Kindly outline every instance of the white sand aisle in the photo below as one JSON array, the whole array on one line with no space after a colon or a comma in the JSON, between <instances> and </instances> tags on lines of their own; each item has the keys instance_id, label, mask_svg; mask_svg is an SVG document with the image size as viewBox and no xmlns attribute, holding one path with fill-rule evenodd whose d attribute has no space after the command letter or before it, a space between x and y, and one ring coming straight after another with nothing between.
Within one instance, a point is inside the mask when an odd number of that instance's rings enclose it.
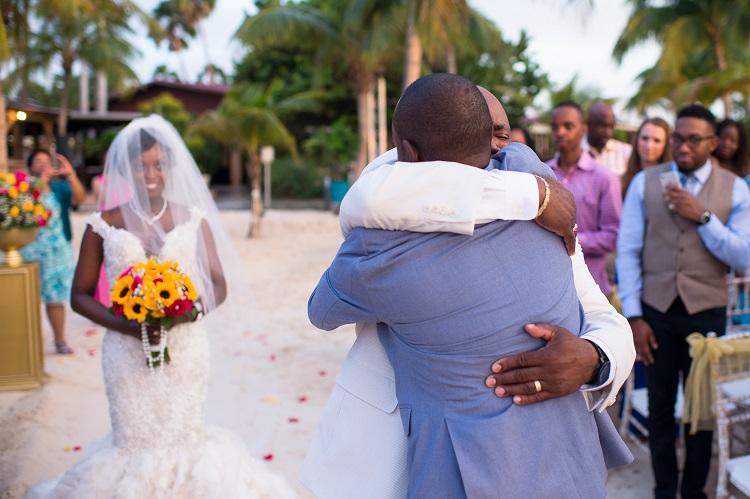
<instances>
[{"instance_id":1,"label":"white sand aisle","mask_svg":"<svg viewBox=\"0 0 750 499\"><path fill-rule=\"evenodd\" d=\"M248 222L247 212L222 212L222 217L242 258L250 285L253 303L241 324L213 332L213 374L208 406L209 422L229 427L244 439L255 457L269 457L269 465L282 473L296 486L302 497L310 497L297 479L299 467L343 358L353 339L353 328L347 327L330 334L318 332L307 322L306 305L309 293L334 255L341 241L337 218L328 213L316 211L271 211L266 216L261 240L249 240L244 237ZM70 314L68 320L68 338L77 355L65 358L51 355L51 334L45 322L45 369L48 375L43 389L29 392L0 392L0 498L19 497L30 483L54 477L77 461L90 443L109 431L109 419L102 381L99 350L102 331L77 315ZM647 457L637 452L637 464L610 475L609 497L648 497L651 485ZM80 238L86 214L75 214L74 231Z\"/></svg>"}]
</instances>

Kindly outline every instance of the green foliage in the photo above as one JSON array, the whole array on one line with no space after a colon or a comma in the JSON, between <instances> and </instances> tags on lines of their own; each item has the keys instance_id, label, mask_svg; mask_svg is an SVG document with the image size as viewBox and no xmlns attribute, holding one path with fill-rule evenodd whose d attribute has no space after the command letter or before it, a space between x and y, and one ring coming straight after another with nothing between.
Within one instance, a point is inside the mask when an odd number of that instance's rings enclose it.
<instances>
[{"instance_id":1,"label":"green foliage","mask_svg":"<svg viewBox=\"0 0 750 499\"><path fill-rule=\"evenodd\" d=\"M750 58L747 53L750 46L750 32L746 29L750 21L750 3L727 0L629 0L633 11L614 48L613 55L618 62L633 48L648 40L656 40L661 46L661 54L656 64L639 75L640 87L629 103L630 107L642 110L651 105L660 104L674 109L697 99L709 105L719 98L723 100L727 115L732 113L732 92L750 93Z\"/></svg>"},{"instance_id":2,"label":"green foliage","mask_svg":"<svg viewBox=\"0 0 750 499\"><path fill-rule=\"evenodd\" d=\"M161 116L171 123L182 136L186 131L188 126L192 120L192 116L185 109L183 104L168 92L165 92L156 97L139 105L139 112L146 114L156 114Z\"/></svg>"},{"instance_id":3,"label":"green foliage","mask_svg":"<svg viewBox=\"0 0 750 499\"><path fill-rule=\"evenodd\" d=\"M318 164L329 169L331 177L335 179L344 179L349 169L349 165L355 158L357 139L356 125L349 117L341 117L334 122L332 126L318 128L303 145L306 156Z\"/></svg>"},{"instance_id":4,"label":"green foliage","mask_svg":"<svg viewBox=\"0 0 750 499\"><path fill-rule=\"evenodd\" d=\"M184 137L185 142L198 167L202 173L213 175L217 172L222 164L224 155L224 149L222 145L215 141L208 140L202 135L188 132Z\"/></svg>"},{"instance_id":5,"label":"green foliage","mask_svg":"<svg viewBox=\"0 0 750 499\"><path fill-rule=\"evenodd\" d=\"M326 171L313 161L295 160L288 156L283 156L274 161L271 173L272 177L272 195L281 198L320 198L323 194L323 181Z\"/></svg>"},{"instance_id":6,"label":"green foliage","mask_svg":"<svg viewBox=\"0 0 750 499\"><path fill-rule=\"evenodd\" d=\"M103 164L105 155L111 144L119 131L119 128L110 128L100 133L97 137L85 139L82 145L83 153L86 158L95 158L96 161Z\"/></svg>"},{"instance_id":7,"label":"green foliage","mask_svg":"<svg viewBox=\"0 0 750 499\"><path fill-rule=\"evenodd\" d=\"M550 82L548 76L530 56L528 50L530 39L523 30L518 41L514 43L504 40L499 30L492 21L475 12L471 19L473 39L465 42L458 54L458 72L478 84L486 88L496 95L503 105L511 123L517 123L541 92L550 88Z\"/></svg>"}]
</instances>

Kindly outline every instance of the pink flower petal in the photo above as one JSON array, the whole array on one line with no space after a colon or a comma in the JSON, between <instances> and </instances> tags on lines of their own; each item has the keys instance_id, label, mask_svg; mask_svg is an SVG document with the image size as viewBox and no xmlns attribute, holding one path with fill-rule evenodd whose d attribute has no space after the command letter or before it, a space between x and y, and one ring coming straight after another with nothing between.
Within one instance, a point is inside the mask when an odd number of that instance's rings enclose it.
<instances>
[{"instance_id":1,"label":"pink flower petal","mask_svg":"<svg viewBox=\"0 0 750 499\"><path fill-rule=\"evenodd\" d=\"M303 395L302 395L297 398L298 402L303 403L307 401L308 400L307 396Z\"/></svg>"},{"instance_id":2,"label":"pink flower petal","mask_svg":"<svg viewBox=\"0 0 750 499\"><path fill-rule=\"evenodd\" d=\"M317 373L320 374L318 375L322 377L327 375L327 372L325 370L321 370Z\"/></svg>"},{"instance_id":3,"label":"pink flower petal","mask_svg":"<svg viewBox=\"0 0 750 499\"><path fill-rule=\"evenodd\" d=\"M272 453L268 453L262 456L264 461L269 461L273 460L274 456L274 454Z\"/></svg>"},{"instance_id":4,"label":"pink flower petal","mask_svg":"<svg viewBox=\"0 0 750 499\"><path fill-rule=\"evenodd\" d=\"M297 423L299 422L299 418L295 417L289 417L288 420L289 423Z\"/></svg>"}]
</instances>

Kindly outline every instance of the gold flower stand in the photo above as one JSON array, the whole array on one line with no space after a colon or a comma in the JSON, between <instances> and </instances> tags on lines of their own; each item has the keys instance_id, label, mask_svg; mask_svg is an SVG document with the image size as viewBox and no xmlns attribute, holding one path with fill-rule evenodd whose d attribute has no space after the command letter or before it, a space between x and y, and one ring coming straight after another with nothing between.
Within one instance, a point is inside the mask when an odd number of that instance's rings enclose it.
<instances>
[{"instance_id":1,"label":"gold flower stand","mask_svg":"<svg viewBox=\"0 0 750 499\"><path fill-rule=\"evenodd\" d=\"M43 356L41 329L40 278L37 263L23 263L14 256L6 260L11 264L0 264L0 390L18 390L38 388L42 385L43 371Z\"/></svg>"}]
</instances>

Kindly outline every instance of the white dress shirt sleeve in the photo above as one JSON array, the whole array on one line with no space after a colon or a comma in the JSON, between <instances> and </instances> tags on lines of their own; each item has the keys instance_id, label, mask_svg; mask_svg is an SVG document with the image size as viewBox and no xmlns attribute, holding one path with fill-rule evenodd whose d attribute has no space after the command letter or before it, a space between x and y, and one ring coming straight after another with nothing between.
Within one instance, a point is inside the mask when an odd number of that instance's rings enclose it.
<instances>
[{"instance_id":1,"label":"white dress shirt sleeve","mask_svg":"<svg viewBox=\"0 0 750 499\"><path fill-rule=\"evenodd\" d=\"M602 350L609 360L610 364L609 377L602 385L597 386L585 385L581 388L589 410L602 411L615 402L618 391L628 378L635 359L635 351L631 329L627 320L614 309L592 277L585 263L580 245L576 244L576 252L571 258L575 285L578 297L584 312L586 324L582 338L594 343Z\"/></svg>"},{"instance_id":2,"label":"white dress shirt sleeve","mask_svg":"<svg viewBox=\"0 0 750 499\"><path fill-rule=\"evenodd\" d=\"M537 181L533 175L525 173L481 169L449 162L425 162L421 163L385 162L379 159L366 168L344 197L340 207L340 225L344 235L356 227L391 230L407 230L417 232L448 232L471 235L476 224L498 220L532 220L536 215L539 203L539 195Z\"/></svg>"}]
</instances>

